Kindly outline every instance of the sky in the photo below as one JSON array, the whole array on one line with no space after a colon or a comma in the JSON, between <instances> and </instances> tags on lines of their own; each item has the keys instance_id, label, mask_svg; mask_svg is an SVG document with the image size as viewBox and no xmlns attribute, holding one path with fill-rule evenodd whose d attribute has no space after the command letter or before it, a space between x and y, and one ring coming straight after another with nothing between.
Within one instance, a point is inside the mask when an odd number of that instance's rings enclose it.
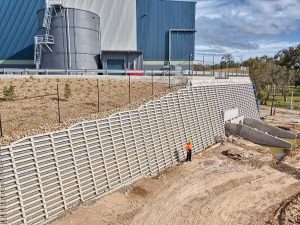
<instances>
[{"instance_id":1,"label":"sky","mask_svg":"<svg viewBox=\"0 0 300 225\"><path fill-rule=\"evenodd\" d=\"M229 53L233 55L236 61L241 61L252 57L265 55L274 56L279 50L300 44L300 0L198 0L196 11L196 36L195 59L202 59L204 55L208 59L214 56L219 60L222 55Z\"/></svg>"}]
</instances>

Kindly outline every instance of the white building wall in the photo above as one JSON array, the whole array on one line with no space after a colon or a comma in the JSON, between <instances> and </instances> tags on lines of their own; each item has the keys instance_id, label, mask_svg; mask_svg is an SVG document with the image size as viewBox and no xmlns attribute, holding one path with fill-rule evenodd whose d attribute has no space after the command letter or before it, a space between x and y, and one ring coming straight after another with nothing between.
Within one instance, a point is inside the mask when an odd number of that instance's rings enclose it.
<instances>
[{"instance_id":1,"label":"white building wall","mask_svg":"<svg viewBox=\"0 0 300 225\"><path fill-rule=\"evenodd\" d=\"M101 45L102 50L137 50L137 38L136 5L136 0L63 0L64 6L72 8L77 8L90 11L96 13L100 16L101 20Z\"/></svg>"}]
</instances>

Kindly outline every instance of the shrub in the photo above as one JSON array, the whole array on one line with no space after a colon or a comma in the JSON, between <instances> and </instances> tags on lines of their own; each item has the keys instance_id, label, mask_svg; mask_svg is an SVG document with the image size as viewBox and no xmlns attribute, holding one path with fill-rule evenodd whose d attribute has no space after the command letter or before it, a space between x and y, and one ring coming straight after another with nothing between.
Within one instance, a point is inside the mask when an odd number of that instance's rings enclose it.
<instances>
[{"instance_id":1,"label":"shrub","mask_svg":"<svg viewBox=\"0 0 300 225\"><path fill-rule=\"evenodd\" d=\"M71 84L67 83L65 85L64 91L64 95L65 99L69 99L72 95L72 91L71 90L70 85Z\"/></svg>"},{"instance_id":2,"label":"shrub","mask_svg":"<svg viewBox=\"0 0 300 225\"><path fill-rule=\"evenodd\" d=\"M3 94L6 99L10 99L11 100L15 98L16 97L15 90L15 86L13 86L12 84L8 87L5 86L3 92Z\"/></svg>"}]
</instances>

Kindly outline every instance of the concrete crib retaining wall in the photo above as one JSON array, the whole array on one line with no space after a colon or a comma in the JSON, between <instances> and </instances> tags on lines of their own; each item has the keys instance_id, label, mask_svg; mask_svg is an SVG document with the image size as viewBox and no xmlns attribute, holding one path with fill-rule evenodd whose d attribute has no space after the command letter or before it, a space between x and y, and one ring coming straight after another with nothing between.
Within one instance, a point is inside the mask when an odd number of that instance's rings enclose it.
<instances>
[{"instance_id":1,"label":"concrete crib retaining wall","mask_svg":"<svg viewBox=\"0 0 300 225\"><path fill-rule=\"evenodd\" d=\"M260 119L251 82L231 84L210 84L184 89L166 96L156 101L151 102L136 110L117 113L105 119L83 122L61 131L25 138L1 149L0 168L0 182L1 186L0 197L0 224L44 224L56 218L67 210L81 202L96 198L111 190L115 189L144 175L153 175L171 166L184 158L184 146L187 139L192 138L195 153L215 144L215 136L225 134L223 115L224 110L238 108L241 114L251 118Z\"/></svg>"}]
</instances>

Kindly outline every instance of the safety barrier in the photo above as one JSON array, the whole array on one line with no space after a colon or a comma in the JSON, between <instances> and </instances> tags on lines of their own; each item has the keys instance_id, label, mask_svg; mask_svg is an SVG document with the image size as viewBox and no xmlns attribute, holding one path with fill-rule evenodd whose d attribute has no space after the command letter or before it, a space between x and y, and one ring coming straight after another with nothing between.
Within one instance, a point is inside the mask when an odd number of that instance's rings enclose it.
<instances>
[{"instance_id":1,"label":"safety barrier","mask_svg":"<svg viewBox=\"0 0 300 225\"><path fill-rule=\"evenodd\" d=\"M1 148L0 169L1 198L0 209L0 224L43 224L47 223L81 202L96 198L111 190L115 189L144 175L152 176L184 159L184 146L188 138L192 139L195 152L200 151L214 144L216 136L223 135L225 131L223 116L223 111L232 108L239 108L239 112L247 117L259 119L252 83L234 83L236 84L218 85L210 84L194 87L190 87L168 95L159 100L153 101L138 109L114 114L108 118L99 120L82 122L64 130L26 138Z\"/></svg>"},{"instance_id":2,"label":"safety barrier","mask_svg":"<svg viewBox=\"0 0 300 225\"><path fill-rule=\"evenodd\" d=\"M30 69L26 68L21 69L13 68L0 68L0 78L2 74L5 75L59 75L57 74L64 75L100 75L98 76L105 75L117 75L140 76L189 76L189 77L193 76L214 77L217 79L227 79L230 77L249 77L249 74L244 72L224 72L210 71L176 70L119 70L112 70L90 69Z\"/></svg>"}]
</instances>

